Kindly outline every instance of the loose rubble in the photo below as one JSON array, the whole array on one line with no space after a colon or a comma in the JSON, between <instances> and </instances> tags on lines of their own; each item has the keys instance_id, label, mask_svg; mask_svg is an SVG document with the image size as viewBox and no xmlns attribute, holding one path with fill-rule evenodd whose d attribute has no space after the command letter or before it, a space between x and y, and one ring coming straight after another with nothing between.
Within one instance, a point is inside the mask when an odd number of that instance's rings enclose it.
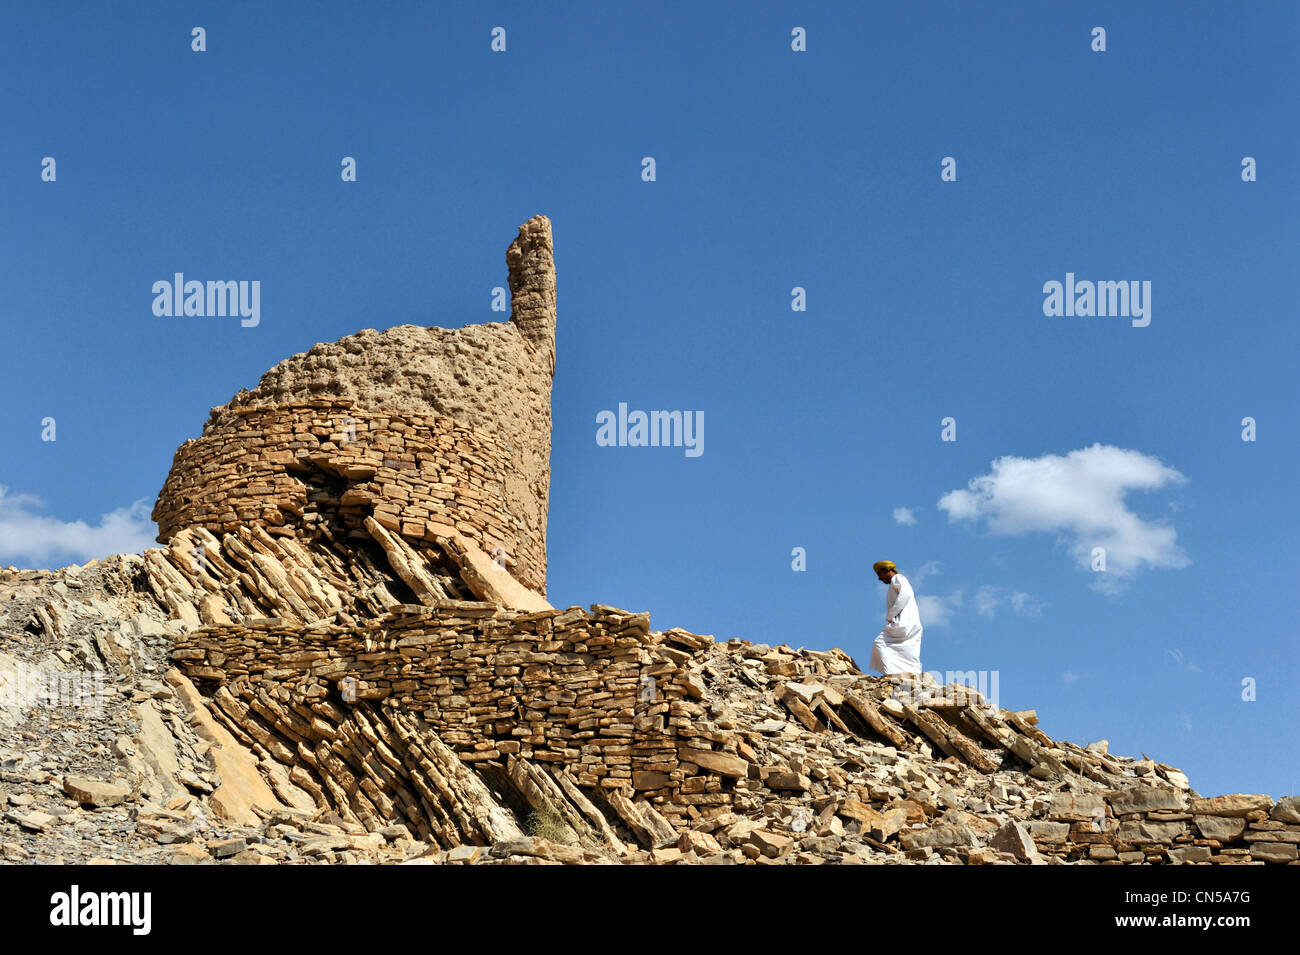
<instances>
[{"instance_id":1,"label":"loose rubble","mask_svg":"<svg viewBox=\"0 0 1300 955\"><path fill-rule=\"evenodd\" d=\"M1300 839L1300 799L1241 793L1205 799L1174 766L1048 738L1032 713L989 708L974 690L861 673L847 654L649 629L649 617L606 606L529 612L469 599L398 605L364 619L301 622L263 616L223 624L186 623L208 589L195 580L184 593L156 589L189 557L177 546L51 572L0 570L0 680L87 667L103 682L99 711L78 700L36 701L0 728L0 853L5 862L232 864L940 864L1294 864ZM250 590L240 595L250 603L285 599Z\"/></svg>"}]
</instances>

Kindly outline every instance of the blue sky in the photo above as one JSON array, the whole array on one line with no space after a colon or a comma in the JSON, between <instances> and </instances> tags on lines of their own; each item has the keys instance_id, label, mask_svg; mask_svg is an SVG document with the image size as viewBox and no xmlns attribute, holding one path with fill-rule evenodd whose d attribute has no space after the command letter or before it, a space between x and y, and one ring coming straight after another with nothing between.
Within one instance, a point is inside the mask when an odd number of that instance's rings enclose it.
<instances>
[{"instance_id":1,"label":"blue sky","mask_svg":"<svg viewBox=\"0 0 1300 955\"><path fill-rule=\"evenodd\" d=\"M178 444L199 432L209 410L286 356L371 326L491 322L491 288L505 284L504 250L521 222L540 212L554 221L559 319L549 535L551 601L559 606L603 602L651 612L654 625L810 648L844 647L865 667L884 609L871 561L893 558L921 593L926 669L998 671L1001 705L1036 709L1048 734L1182 767L1200 792L1298 793L1295 306L1300 8L1288 3L761 4L558 5L260 4L7 5L0 13L3 328L0 563L50 567L144 544L148 513ZM154 317L151 284L179 271L195 278L260 280L262 320ZM704 412L704 450L597 446L595 416L619 406ZM1044 284L1081 279L1151 281L1151 320L1044 316ZM1106 572L1089 569L1095 541L1108 544ZM341 182L341 157L356 157L358 181ZM940 181L942 158L956 158L957 181ZM494 26L506 27L506 52L489 49ZM206 28L207 51L191 51L192 27ZM1257 182L1241 181L1244 156L1256 158ZM791 50L792 28L807 30L807 52ZM1091 50L1093 26L1106 28L1106 52ZM43 157L55 157L57 181L41 181ZM807 311L791 311L793 287L806 289ZM43 418L56 418L57 441L41 441ZM807 570L792 570L793 548L806 548ZM956 419L956 441L940 440L945 417ZM1256 419L1257 441L1241 440L1246 416ZM645 156L655 157L656 181L642 181Z\"/></svg>"}]
</instances>

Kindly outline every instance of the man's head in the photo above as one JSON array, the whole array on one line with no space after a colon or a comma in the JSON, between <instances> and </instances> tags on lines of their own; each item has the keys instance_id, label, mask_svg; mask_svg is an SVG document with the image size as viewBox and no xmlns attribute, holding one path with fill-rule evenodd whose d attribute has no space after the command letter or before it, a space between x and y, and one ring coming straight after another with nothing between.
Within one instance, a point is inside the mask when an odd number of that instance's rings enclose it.
<instances>
[{"instance_id":1,"label":"man's head","mask_svg":"<svg viewBox=\"0 0 1300 955\"><path fill-rule=\"evenodd\" d=\"M886 560L882 560L873 564L873 569L881 582L888 584L897 573L896 565L892 561Z\"/></svg>"}]
</instances>

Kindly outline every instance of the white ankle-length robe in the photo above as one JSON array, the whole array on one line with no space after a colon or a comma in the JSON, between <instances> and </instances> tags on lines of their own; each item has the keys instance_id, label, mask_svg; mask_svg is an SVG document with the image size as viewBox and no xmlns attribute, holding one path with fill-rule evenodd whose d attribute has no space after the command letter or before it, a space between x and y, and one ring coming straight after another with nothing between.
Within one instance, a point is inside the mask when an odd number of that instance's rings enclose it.
<instances>
[{"instance_id":1,"label":"white ankle-length robe","mask_svg":"<svg viewBox=\"0 0 1300 955\"><path fill-rule=\"evenodd\" d=\"M887 591L887 607L884 627L874 640L869 668L886 673L921 673L920 653L922 627L914 593L907 579L901 574L894 574Z\"/></svg>"}]
</instances>

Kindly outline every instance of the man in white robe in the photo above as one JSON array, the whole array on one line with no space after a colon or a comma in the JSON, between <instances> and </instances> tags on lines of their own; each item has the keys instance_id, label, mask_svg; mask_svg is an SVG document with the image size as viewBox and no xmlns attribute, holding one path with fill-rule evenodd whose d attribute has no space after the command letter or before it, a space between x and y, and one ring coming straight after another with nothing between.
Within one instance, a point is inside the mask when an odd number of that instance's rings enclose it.
<instances>
[{"instance_id":1,"label":"man in white robe","mask_svg":"<svg viewBox=\"0 0 1300 955\"><path fill-rule=\"evenodd\" d=\"M897 569L893 561L877 561L872 567L879 580L888 585L885 625L874 641L869 668L886 674L901 673L922 673L920 658L922 628L915 596L909 582Z\"/></svg>"}]
</instances>

